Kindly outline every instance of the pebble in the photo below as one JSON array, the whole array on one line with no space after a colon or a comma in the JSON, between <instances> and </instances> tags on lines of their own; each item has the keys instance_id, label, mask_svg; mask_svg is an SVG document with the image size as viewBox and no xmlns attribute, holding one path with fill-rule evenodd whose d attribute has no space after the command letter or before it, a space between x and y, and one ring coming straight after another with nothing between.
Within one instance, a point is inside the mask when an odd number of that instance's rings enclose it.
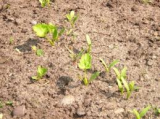
<instances>
[{"instance_id":1,"label":"pebble","mask_svg":"<svg viewBox=\"0 0 160 119\"><path fill-rule=\"evenodd\" d=\"M122 108L117 108L119 109L115 110L114 114L115 112L115 114L119 114L124 112L124 109Z\"/></svg>"},{"instance_id":2,"label":"pebble","mask_svg":"<svg viewBox=\"0 0 160 119\"><path fill-rule=\"evenodd\" d=\"M37 21L33 20L32 19L31 24L35 25L36 23L37 25Z\"/></svg>"},{"instance_id":3,"label":"pebble","mask_svg":"<svg viewBox=\"0 0 160 119\"><path fill-rule=\"evenodd\" d=\"M153 61L152 60L148 60L147 63L148 66L152 66L153 65Z\"/></svg>"},{"instance_id":4,"label":"pebble","mask_svg":"<svg viewBox=\"0 0 160 119\"><path fill-rule=\"evenodd\" d=\"M80 106L77 110L76 114L81 117L81 116L85 116L86 114L85 109L81 107Z\"/></svg>"},{"instance_id":5,"label":"pebble","mask_svg":"<svg viewBox=\"0 0 160 119\"><path fill-rule=\"evenodd\" d=\"M72 105L75 101L75 100L74 96L70 95L65 96L61 101L61 104L65 106L68 105Z\"/></svg>"},{"instance_id":6,"label":"pebble","mask_svg":"<svg viewBox=\"0 0 160 119\"><path fill-rule=\"evenodd\" d=\"M24 105L16 107L13 111L13 116L19 116L17 117L24 116L25 112L25 110L26 110Z\"/></svg>"}]
</instances>

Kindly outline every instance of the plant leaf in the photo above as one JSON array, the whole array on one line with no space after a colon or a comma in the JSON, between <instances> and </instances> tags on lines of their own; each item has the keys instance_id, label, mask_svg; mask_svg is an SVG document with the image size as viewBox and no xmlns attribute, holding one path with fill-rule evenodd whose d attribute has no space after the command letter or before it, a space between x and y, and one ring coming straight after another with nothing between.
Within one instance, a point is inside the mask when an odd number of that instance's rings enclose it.
<instances>
[{"instance_id":1,"label":"plant leaf","mask_svg":"<svg viewBox=\"0 0 160 119\"><path fill-rule=\"evenodd\" d=\"M124 67L121 71L121 78L122 76L125 80L126 76L127 67Z\"/></svg>"},{"instance_id":2,"label":"plant leaf","mask_svg":"<svg viewBox=\"0 0 160 119\"><path fill-rule=\"evenodd\" d=\"M84 85L88 85L89 83L87 78L85 76L83 80Z\"/></svg>"},{"instance_id":3,"label":"plant leaf","mask_svg":"<svg viewBox=\"0 0 160 119\"><path fill-rule=\"evenodd\" d=\"M136 116L136 119L141 119L140 115L136 109L133 109L132 113Z\"/></svg>"},{"instance_id":4,"label":"plant leaf","mask_svg":"<svg viewBox=\"0 0 160 119\"><path fill-rule=\"evenodd\" d=\"M59 38L58 34L58 30L56 26L53 33L53 38L54 40L58 40L58 36Z\"/></svg>"},{"instance_id":5,"label":"plant leaf","mask_svg":"<svg viewBox=\"0 0 160 119\"><path fill-rule=\"evenodd\" d=\"M92 74L89 80L89 83L93 81L94 80L99 76L100 72L96 72Z\"/></svg>"},{"instance_id":6,"label":"plant leaf","mask_svg":"<svg viewBox=\"0 0 160 119\"><path fill-rule=\"evenodd\" d=\"M107 65L103 59L101 57L100 60L101 62L105 68L106 71L108 72L109 71Z\"/></svg>"},{"instance_id":7,"label":"plant leaf","mask_svg":"<svg viewBox=\"0 0 160 119\"><path fill-rule=\"evenodd\" d=\"M111 64L110 62L109 69L110 69L114 66L119 62L118 60L114 60Z\"/></svg>"},{"instance_id":8,"label":"plant leaf","mask_svg":"<svg viewBox=\"0 0 160 119\"><path fill-rule=\"evenodd\" d=\"M38 49L36 52L37 57L38 56L40 56L44 55L44 53L42 49Z\"/></svg>"},{"instance_id":9,"label":"plant leaf","mask_svg":"<svg viewBox=\"0 0 160 119\"><path fill-rule=\"evenodd\" d=\"M132 81L129 83L129 87L131 92L135 90L135 85L134 81Z\"/></svg>"},{"instance_id":10,"label":"plant leaf","mask_svg":"<svg viewBox=\"0 0 160 119\"><path fill-rule=\"evenodd\" d=\"M116 81L117 80L119 91L120 89L121 94L123 94L123 89L124 91L122 83L117 77Z\"/></svg>"},{"instance_id":11,"label":"plant leaf","mask_svg":"<svg viewBox=\"0 0 160 119\"><path fill-rule=\"evenodd\" d=\"M88 45L91 45L91 40L88 34L87 33L86 38Z\"/></svg>"},{"instance_id":12,"label":"plant leaf","mask_svg":"<svg viewBox=\"0 0 160 119\"><path fill-rule=\"evenodd\" d=\"M145 108L141 110L143 111L140 112L140 116L141 118L146 115L147 111L152 107L150 105Z\"/></svg>"},{"instance_id":13,"label":"plant leaf","mask_svg":"<svg viewBox=\"0 0 160 119\"><path fill-rule=\"evenodd\" d=\"M45 74L47 72L47 68L46 68L39 66L38 67L37 73L39 78L42 78Z\"/></svg>"},{"instance_id":14,"label":"plant leaf","mask_svg":"<svg viewBox=\"0 0 160 119\"><path fill-rule=\"evenodd\" d=\"M41 24L37 24L33 26L33 29L37 36L41 37L45 37L48 33L49 32L48 25L43 23Z\"/></svg>"},{"instance_id":15,"label":"plant leaf","mask_svg":"<svg viewBox=\"0 0 160 119\"><path fill-rule=\"evenodd\" d=\"M121 75L118 69L114 67L113 66L113 70L114 70L116 74L118 79L121 80Z\"/></svg>"},{"instance_id":16,"label":"plant leaf","mask_svg":"<svg viewBox=\"0 0 160 119\"><path fill-rule=\"evenodd\" d=\"M121 78L122 83L123 82L125 89L126 87L127 93L127 100L129 98L131 93L129 87L129 86L126 80L122 77Z\"/></svg>"},{"instance_id":17,"label":"plant leaf","mask_svg":"<svg viewBox=\"0 0 160 119\"><path fill-rule=\"evenodd\" d=\"M84 70L91 69L91 55L88 53L84 54L83 54L78 65L80 69Z\"/></svg>"}]
</instances>

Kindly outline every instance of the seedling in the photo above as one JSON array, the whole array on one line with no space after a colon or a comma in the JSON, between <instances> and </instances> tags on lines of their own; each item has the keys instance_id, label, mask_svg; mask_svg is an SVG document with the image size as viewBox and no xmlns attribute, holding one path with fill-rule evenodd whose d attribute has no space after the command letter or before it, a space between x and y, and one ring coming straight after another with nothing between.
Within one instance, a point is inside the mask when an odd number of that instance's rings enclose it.
<instances>
[{"instance_id":1,"label":"seedling","mask_svg":"<svg viewBox=\"0 0 160 119\"><path fill-rule=\"evenodd\" d=\"M87 70L91 69L91 62L92 58L90 54L88 53L84 54L83 54L78 65L80 69L84 71L84 76L80 79L82 79L84 84L87 85L99 76L99 72L97 72L93 73L89 79L87 77Z\"/></svg>"},{"instance_id":2,"label":"seedling","mask_svg":"<svg viewBox=\"0 0 160 119\"><path fill-rule=\"evenodd\" d=\"M67 20L70 24L70 28L68 29L66 34L69 35L71 35L73 38L74 40L76 36L74 32L75 23L78 19L78 15L77 14L76 16L74 11L71 11L70 13L66 15Z\"/></svg>"},{"instance_id":3,"label":"seedling","mask_svg":"<svg viewBox=\"0 0 160 119\"><path fill-rule=\"evenodd\" d=\"M134 109L131 111L130 112L134 114L136 118L137 119L142 119L142 117L144 117L151 107L152 106L147 106L146 108L142 109L143 110L139 113L136 109Z\"/></svg>"},{"instance_id":4,"label":"seedling","mask_svg":"<svg viewBox=\"0 0 160 119\"><path fill-rule=\"evenodd\" d=\"M88 43L88 48L87 52L90 53L91 51L91 47L92 43L90 38L89 35L86 35L87 45Z\"/></svg>"},{"instance_id":5,"label":"seedling","mask_svg":"<svg viewBox=\"0 0 160 119\"><path fill-rule=\"evenodd\" d=\"M70 24L73 29L76 21L77 21L78 17L79 16L74 14L76 13L73 11L70 12L70 13L66 15L66 17Z\"/></svg>"},{"instance_id":6,"label":"seedling","mask_svg":"<svg viewBox=\"0 0 160 119\"><path fill-rule=\"evenodd\" d=\"M50 0L39 0L40 3L42 7L45 7L47 4L49 7L50 3Z\"/></svg>"},{"instance_id":7,"label":"seedling","mask_svg":"<svg viewBox=\"0 0 160 119\"><path fill-rule=\"evenodd\" d=\"M8 101L4 104L11 106L13 106L13 102L12 101Z\"/></svg>"},{"instance_id":8,"label":"seedling","mask_svg":"<svg viewBox=\"0 0 160 119\"><path fill-rule=\"evenodd\" d=\"M38 66L37 73L37 75L32 77L33 80L38 80L42 78L47 72L47 68L40 66Z\"/></svg>"},{"instance_id":9,"label":"seedling","mask_svg":"<svg viewBox=\"0 0 160 119\"><path fill-rule=\"evenodd\" d=\"M126 73L127 69L125 66L121 71L121 73L117 68L113 67L113 69L115 72L117 76L116 80L118 85L119 91L120 89L120 91L122 95L124 91L124 87L126 89L127 93L127 100L129 98L131 94L134 90L138 89L138 87L136 87L134 81L131 81L129 84L126 80Z\"/></svg>"},{"instance_id":10,"label":"seedling","mask_svg":"<svg viewBox=\"0 0 160 119\"><path fill-rule=\"evenodd\" d=\"M110 72L111 68L115 66L119 61L117 60L115 60L108 65L107 65L103 59L101 57L100 60L101 62L105 68L106 72Z\"/></svg>"},{"instance_id":11,"label":"seedling","mask_svg":"<svg viewBox=\"0 0 160 119\"><path fill-rule=\"evenodd\" d=\"M33 29L37 36L42 38L46 38L53 47L55 43L57 41L58 41L60 36L64 33L65 29L64 28L60 29L58 29L58 27L52 24L48 24L40 23L42 24L37 24L33 26ZM48 36L50 33L52 37L50 39Z\"/></svg>"},{"instance_id":12,"label":"seedling","mask_svg":"<svg viewBox=\"0 0 160 119\"><path fill-rule=\"evenodd\" d=\"M14 38L12 37L10 37L9 42L9 44L13 44L14 40Z\"/></svg>"},{"instance_id":13,"label":"seedling","mask_svg":"<svg viewBox=\"0 0 160 119\"><path fill-rule=\"evenodd\" d=\"M37 49L37 47L36 46L32 46L32 50L36 53L37 56L43 56L44 54L43 50L41 49Z\"/></svg>"}]
</instances>

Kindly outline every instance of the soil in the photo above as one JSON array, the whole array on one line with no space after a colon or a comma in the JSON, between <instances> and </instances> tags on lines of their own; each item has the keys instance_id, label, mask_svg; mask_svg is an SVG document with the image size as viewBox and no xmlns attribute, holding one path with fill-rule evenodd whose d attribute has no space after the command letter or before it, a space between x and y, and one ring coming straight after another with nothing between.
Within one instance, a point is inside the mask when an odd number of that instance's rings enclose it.
<instances>
[{"instance_id":1,"label":"soil","mask_svg":"<svg viewBox=\"0 0 160 119\"><path fill-rule=\"evenodd\" d=\"M151 3L147 4L137 0L54 0L49 7L42 8L37 0L4 0L0 2L0 59L0 102L12 101L14 106L8 106L6 105L0 108L0 113L4 114L4 119L74 119L78 118L83 119L134 119L134 115L128 112L134 108L140 110L150 104L154 106L160 107L160 2L155 0ZM69 26L64 16L72 10L79 14L79 18L76 23L75 30L77 36L74 42L71 37L66 36L62 36L58 43L57 42L53 48L44 38L38 38L32 30L32 26L36 23L53 23L59 26ZM83 73L71 59L67 50L66 47L74 47L77 51L86 46L85 34L89 34L92 40L92 51L93 65L89 75L94 71L100 71L101 75L88 86L84 86L80 81L78 75ZM127 81L135 81L136 85L140 87L139 91L134 91L127 101L125 92L123 96L119 93L113 70L108 74L105 72L104 68L99 60L100 56L108 63L116 59L117 59L121 62L116 66L121 69L125 66L127 66ZM38 64L48 68L47 75L42 79L36 82L31 81L31 76L35 76ZM43 49L45 53L43 57L38 57L31 49L32 44ZM146 119L160 119L160 117L156 116L151 109L145 116ZM13 115L12 112L17 113L21 108L15 109L20 106L22 106L25 113L21 112L17 115ZM13 44L10 44L10 37L14 38Z\"/></svg>"}]
</instances>

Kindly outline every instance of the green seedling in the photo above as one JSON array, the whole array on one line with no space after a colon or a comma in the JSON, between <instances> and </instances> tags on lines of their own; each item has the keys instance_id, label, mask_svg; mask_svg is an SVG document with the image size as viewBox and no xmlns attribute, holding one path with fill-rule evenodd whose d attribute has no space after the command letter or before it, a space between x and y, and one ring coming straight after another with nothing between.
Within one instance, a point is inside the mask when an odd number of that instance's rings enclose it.
<instances>
[{"instance_id":1,"label":"green seedling","mask_svg":"<svg viewBox=\"0 0 160 119\"><path fill-rule=\"evenodd\" d=\"M11 106L13 106L13 102L12 101L8 101L4 104Z\"/></svg>"},{"instance_id":2,"label":"green seedling","mask_svg":"<svg viewBox=\"0 0 160 119\"><path fill-rule=\"evenodd\" d=\"M91 76L88 80L87 75L87 70L91 69L91 62L92 58L90 54L88 53L84 53L86 54L83 54L78 65L80 69L84 71L84 75L82 79L84 84L87 85L90 83L99 76L99 72L96 72L93 74Z\"/></svg>"},{"instance_id":3,"label":"green seedling","mask_svg":"<svg viewBox=\"0 0 160 119\"><path fill-rule=\"evenodd\" d=\"M127 78L126 73L127 69L125 66L121 71L121 73L117 68L113 67L114 72L115 71L117 78L116 79L118 86L118 87L122 95L124 91L125 88L127 92L127 100L129 98L131 94L134 90L138 89L138 87L136 87L134 81L131 81L129 84L126 80L126 76Z\"/></svg>"},{"instance_id":4,"label":"green seedling","mask_svg":"<svg viewBox=\"0 0 160 119\"><path fill-rule=\"evenodd\" d=\"M50 0L39 0L40 3L42 7L45 7L47 4L49 7L50 3Z\"/></svg>"},{"instance_id":5,"label":"green seedling","mask_svg":"<svg viewBox=\"0 0 160 119\"><path fill-rule=\"evenodd\" d=\"M14 40L14 38L12 37L10 37L9 42L9 44L13 44Z\"/></svg>"},{"instance_id":6,"label":"green seedling","mask_svg":"<svg viewBox=\"0 0 160 119\"><path fill-rule=\"evenodd\" d=\"M137 119L142 119L142 117L144 117L151 107L152 106L147 106L146 108L142 109L143 110L139 113L136 109L134 109L131 111L130 112L134 114L136 118Z\"/></svg>"},{"instance_id":7,"label":"green seedling","mask_svg":"<svg viewBox=\"0 0 160 119\"><path fill-rule=\"evenodd\" d=\"M88 48L87 52L90 53L91 51L91 47L92 43L90 38L89 35L86 35L87 45L88 43Z\"/></svg>"},{"instance_id":8,"label":"green seedling","mask_svg":"<svg viewBox=\"0 0 160 119\"><path fill-rule=\"evenodd\" d=\"M37 75L32 77L33 80L38 80L42 78L47 72L47 68L40 66L38 66L37 73Z\"/></svg>"},{"instance_id":9,"label":"green seedling","mask_svg":"<svg viewBox=\"0 0 160 119\"><path fill-rule=\"evenodd\" d=\"M64 33L65 29L64 28L60 29L58 29L58 27L52 24L48 24L40 23L42 24L37 24L33 26L33 29L37 36L42 38L46 38L52 46L54 46L55 42L58 41L60 36ZM49 36L53 36L51 38L47 37Z\"/></svg>"},{"instance_id":10,"label":"green seedling","mask_svg":"<svg viewBox=\"0 0 160 119\"><path fill-rule=\"evenodd\" d=\"M32 46L32 50L37 53L35 54L38 56L43 56L44 54L43 50L41 49L37 49L37 47L36 46Z\"/></svg>"},{"instance_id":11,"label":"green seedling","mask_svg":"<svg viewBox=\"0 0 160 119\"><path fill-rule=\"evenodd\" d=\"M74 11L71 11L70 13L66 15L66 17L70 24L73 29L75 24L75 23L78 19L78 15L77 14L76 16Z\"/></svg>"},{"instance_id":12,"label":"green seedling","mask_svg":"<svg viewBox=\"0 0 160 119\"><path fill-rule=\"evenodd\" d=\"M100 60L101 62L105 68L106 72L110 72L111 68L115 66L119 61L117 60L115 60L108 65L107 65L103 59L101 57Z\"/></svg>"}]
</instances>

